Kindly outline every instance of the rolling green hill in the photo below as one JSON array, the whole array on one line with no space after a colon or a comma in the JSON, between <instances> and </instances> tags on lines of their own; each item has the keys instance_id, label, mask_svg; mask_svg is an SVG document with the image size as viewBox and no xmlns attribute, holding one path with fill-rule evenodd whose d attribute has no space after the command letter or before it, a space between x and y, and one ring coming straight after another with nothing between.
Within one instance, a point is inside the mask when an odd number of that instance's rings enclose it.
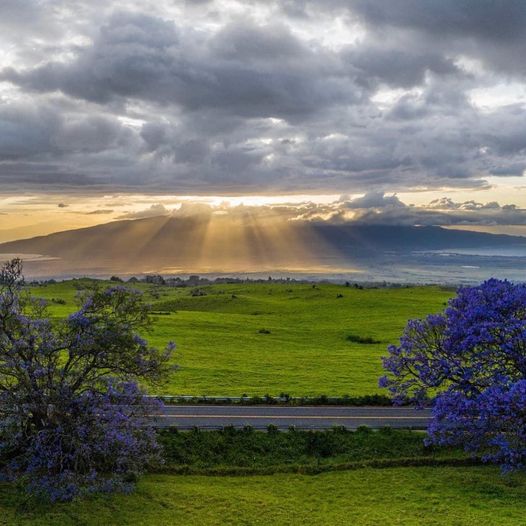
<instances>
[{"instance_id":1,"label":"rolling green hill","mask_svg":"<svg viewBox=\"0 0 526 526\"><path fill-rule=\"evenodd\" d=\"M176 288L139 284L133 286L143 290L156 313L150 333L145 335L153 344L161 346L169 340L176 341L178 348L176 359L181 368L161 390L166 394L219 395L256 395L288 393L293 396L316 395L361 395L378 393L377 380L382 371L380 359L389 343L396 343L407 320L442 310L453 291L437 287L383 288L362 290L338 285L325 284L269 283L199 286L201 295L197 295L194 288ZM58 317L65 316L76 308L75 297L79 289L94 282L89 280L75 280L54 284L36 286L31 289L34 295L50 300L50 313ZM98 282L104 287L110 282Z\"/></svg>"}]
</instances>

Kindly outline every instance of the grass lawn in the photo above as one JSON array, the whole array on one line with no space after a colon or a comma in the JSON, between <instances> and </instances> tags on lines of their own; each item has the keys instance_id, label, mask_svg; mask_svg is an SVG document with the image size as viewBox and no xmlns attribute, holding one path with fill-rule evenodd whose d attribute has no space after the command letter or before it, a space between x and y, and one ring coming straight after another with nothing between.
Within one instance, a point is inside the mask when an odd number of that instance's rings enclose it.
<instances>
[{"instance_id":1,"label":"grass lawn","mask_svg":"<svg viewBox=\"0 0 526 526\"><path fill-rule=\"evenodd\" d=\"M178 344L177 363L182 367L161 391L165 394L224 395L258 395L287 393L293 396L328 394L355 396L378 393L377 380L382 371L380 359L389 343L396 343L408 319L427 315L442 310L452 291L434 287L418 287L394 289L355 289L338 285L268 284L213 285L199 288L207 295L191 296L192 288L174 288L139 285L157 312L150 334L144 335L154 344L160 346L170 339ZM54 316L65 316L75 308L76 286L82 286L83 280L33 287L34 296L65 301L65 305L51 303L50 309Z\"/></svg>"},{"instance_id":2,"label":"grass lawn","mask_svg":"<svg viewBox=\"0 0 526 526\"><path fill-rule=\"evenodd\" d=\"M434 467L373 469L326 473L314 476L284 474L269 476L235 477L218 477L167 475L150 475L140 481L135 494L104 496L54 507L43 505L30 509L23 503L23 499L10 485L0 485L0 524L11 525L74 526L89 525L152 525L193 524L201 526L222 524L237 525L343 525L356 524L362 526L383 524L390 525L490 526L523 525L526 512L526 476L516 475L511 479L504 479L497 468L483 466L470 468Z\"/></svg>"}]
</instances>

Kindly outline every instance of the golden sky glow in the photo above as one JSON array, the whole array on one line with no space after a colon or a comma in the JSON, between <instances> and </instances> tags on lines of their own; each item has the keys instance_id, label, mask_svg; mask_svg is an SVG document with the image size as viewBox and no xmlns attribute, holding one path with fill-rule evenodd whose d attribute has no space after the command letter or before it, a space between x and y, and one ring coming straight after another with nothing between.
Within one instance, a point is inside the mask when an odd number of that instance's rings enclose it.
<instances>
[{"instance_id":1,"label":"golden sky glow","mask_svg":"<svg viewBox=\"0 0 526 526\"><path fill-rule=\"evenodd\" d=\"M220 196L191 196L134 194L85 195L75 194L39 194L34 193L21 195L0 195L0 242L26 238L67 230L92 226L121 219L133 219L166 214L176 211L182 206L193 206L206 205L212 207L218 213L229 208L243 206L252 208L285 206L293 211L296 206L299 214L307 202L329 207L343 199L351 200L362 197L363 193L340 196L336 194L323 194ZM413 204L417 207L424 206L431 201L442 198L447 194L453 201L460 202L473 200L483 202L496 200L503 204L515 204L519 208L526 208L526 190L520 186L520 178L510 178L502 183L474 191L462 189L427 190L397 193L397 197L406 204ZM478 225L471 224L462 228L491 232L524 234L524 226L509 227L505 225L489 226L484 224ZM348 212L347 219L352 219L352 213ZM320 218L327 219L320 211ZM251 221L247 215L243 220Z\"/></svg>"},{"instance_id":2,"label":"golden sky glow","mask_svg":"<svg viewBox=\"0 0 526 526\"><path fill-rule=\"evenodd\" d=\"M183 203L204 204L214 207L233 207L241 205L252 206L275 205L285 203L293 205L310 201L318 203L329 203L338 199L338 195L324 195L314 196L302 195L280 196L188 196L125 194L87 196L54 194L50 195L29 194L20 196L14 195L0 196L0 242L37 236L70 229L87 227L124 218L138 218L150 215L160 215L159 211L148 211L149 207L161 205L169 212L178 209Z\"/></svg>"}]
</instances>

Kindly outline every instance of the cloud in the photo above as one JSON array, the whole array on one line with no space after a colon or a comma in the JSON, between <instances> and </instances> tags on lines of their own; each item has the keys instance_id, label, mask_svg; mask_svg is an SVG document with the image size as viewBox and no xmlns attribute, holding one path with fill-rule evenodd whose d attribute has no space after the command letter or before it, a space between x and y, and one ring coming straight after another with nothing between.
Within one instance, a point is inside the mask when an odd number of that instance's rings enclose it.
<instances>
[{"instance_id":1,"label":"cloud","mask_svg":"<svg viewBox=\"0 0 526 526\"><path fill-rule=\"evenodd\" d=\"M32 35L39 36L47 36L56 35L56 24L48 18L44 3L37 0L2 0L0 7L0 28L4 35L13 38L20 36L20 32L26 32L29 30Z\"/></svg>"},{"instance_id":2,"label":"cloud","mask_svg":"<svg viewBox=\"0 0 526 526\"><path fill-rule=\"evenodd\" d=\"M362 197L351 200L341 200L325 205L314 205L304 208L294 220L321 222L325 221L340 224L366 224L415 226L413 225L436 226L469 225L526 225L526 209L522 209L514 205L501 205L495 201L484 203L474 201L456 202L447 197L433 200L429 204L416 206L403 203L396 195L387 195L381 192L371 192Z\"/></svg>"},{"instance_id":3,"label":"cloud","mask_svg":"<svg viewBox=\"0 0 526 526\"><path fill-rule=\"evenodd\" d=\"M475 225L491 226L496 225L526 225L526 210L513 205L501 205L495 201L483 203L472 200L461 202L457 202L447 197L436 199L426 204L419 205L407 204L400 200L396 195L373 191L355 199L342 198L329 203L317 203L310 201L253 206L249 205L230 206L227 202L216 205L196 202L184 202L177 208L169 212L162 204L154 205L149 209L121 217L139 218L170 214L171 217L186 218L199 218L208 221L212 215L223 215L240 221L261 222L269 220L338 224L342 225L365 224L375 225L434 226Z\"/></svg>"},{"instance_id":4,"label":"cloud","mask_svg":"<svg viewBox=\"0 0 526 526\"><path fill-rule=\"evenodd\" d=\"M396 194L389 196L382 192L370 192L359 198L356 198L346 203L346 207L350 209L371 208L376 208L395 207L402 208L406 206L399 199Z\"/></svg>"},{"instance_id":5,"label":"cloud","mask_svg":"<svg viewBox=\"0 0 526 526\"><path fill-rule=\"evenodd\" d=\"M86 215L104 215L111 214L115 211L111 209L97 209L99 210L89 211L91 212L86 212Z\"/></svg>"},{"instance_id":6,"label":"cloud","mask_svg":"<svg viewBox=\"0 0 526 526\"><path fill-rule=\"evenodd\" d=\"M504 3L488 1L474 3L470 0L445 0L438 2L431 0L400 0L396 2L386 2L382 0L350 0L346 2L336 0L332 3L342 5L365 23L370 31L385 38L409 38L415 49L424 49L432 47L446 56L466 56L479 61L489 70L524 76L526 69L520 59L526 48L526 36L524 30L526 22L526 4L521 0L508 0Z\"/></svg>"},{"instance_id":7,"label":"cloud","mask_svg":"<svg viewBox=\"0 0 526 526\"><path fill-rule=\"evenodd\" d=\"M501 209L508 210L513 210L517 209L516 205L505 205L502 207L495 201L484 203L480 203L472 200L461 203L455 202L450 198L445 197L431 201L425 208L443 210L497 210Z\"/></svg>"},{"instance_id":8,"label":"cloud","mask_svg":"<svg viewBox=\"0 0 526 526\"><path fill-rule=\"evenodd\" d=\"M5 103L0 102L0 161L19 159L27 159L42 155L54 156L79 153L90 154L103 152L119 146L124 146L130 137L130 133L117 119L99 114L91 114L81 115L69 114L53 104Z\"/></svg>"},{"instance_id":9,"label":"cloud","mask_svg":"<svg viewBox=\"0 0 526 526\"><path fill-rule=\"evenodd\" d=\"M22 188L79 190L221 195L249 193L366 193L389 199L381 192L445 188L489 188L489 179L523 176L526 165L526 113L524 91L524 67L526 7L523 1L509 0L504 8L497 2L410 0L331 0L316 2L309 0L154 2L147 8L125 0L64 3L60 0L9 0L0 4L0 43L6 51L0 61L0 190ZM482 107L474 103L473 90L500 90L501 85L510 90L510 101Z\"/></svg>"},{"instance_id":10,"label":"cloud","mask_svg":"<svg viewBox=\"0 0 526 526\"><path fill-rule=\"evenodd\" d=\"M521 0L509 0L505 2L505 7L497 2L487 1L479 2L475 6L471 0L445 0L438 2L431 0L400 0L396 2L385 2L381 0L352 0L343 2L336 0L336 3L345 4L356 14L360 15L369 23L374 26L390 26L415 29L434 35L449 35L465 38L469 37L482 38L497 42L504 41L512 41L524 39L523 27L526 22L526 7Z\"/></svg>"},{"instance_id":11,"label":"cloud","mask_svg":"<svg viewBox=\"0 0 526 526\"><path fill-rule=\"evenodd\" d=\"M81 49L71 62L52 61L27 71L19 71L9 67L1 74L4 79L30 90L44 92L60 91L73 97L103 104L119 99L138 99L163 104L173 104L193 111L205 108L212 108L247 117L301 117L337 102L351 103L360 99L361 90L350 82L344 68L339 67L337 57L322 50L314 50L295 37L285 26L274 24L259 26L246 21L227 25L205 39L189 31L183 32L172 22L142 14L117 13L105 24L91 45Z\"/></svg>"},{"instance_id":12,"label":"cloud","mask_svg":"<svg viewBox=\"0 0 526 526\"><path fill-rule=\"evenodd\" d=\"M350 49L344 56L351 67L355 68L359 73L360 82L374 87L378 84L383 83L395 88L410 88L424 83L427 74L431 73L441 75L462 76L462 72L451 58L442 55L435 51L424 48L412 48L405 43L394 43L388 47L374 38L369 42L365 42L361 45Z\"/></svg>"},{"instance_id":13,"label":"cloud","mask_svg":"<svg viewBox=\"0 0 526 526\"><path fill-rule=\"evenodd\" d=\"M121 215L116 219L141 219L160 216L168 215L170 212L163 204L160 203L156 204L152 204L149 208L133 212L129 212Z\"/></svg>"}]
</instances>

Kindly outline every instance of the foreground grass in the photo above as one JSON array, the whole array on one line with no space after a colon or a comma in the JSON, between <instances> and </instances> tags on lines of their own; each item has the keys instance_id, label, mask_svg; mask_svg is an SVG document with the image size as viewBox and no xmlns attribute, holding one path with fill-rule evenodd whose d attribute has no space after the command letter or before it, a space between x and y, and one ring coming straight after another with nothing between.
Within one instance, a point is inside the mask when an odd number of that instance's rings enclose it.
<instances>
[{"instance_id":1,"label":"foreground grass","mask_svg":"<svg viewBox=\"0 0 526 526\"><path fill-rule=\"evenodd\" d=\"M166 394L221 395L258 395L287 393L294 396L327 394L356 396L378 393L377 380L382 371L380 359L389 343L396 343L407 320L442 310L452 291L434 287L417 287L394 289L355 289L338 285L282 284L256 284L218 285L199 287L206 295L192 296L192 288L175 288L134 285L145 291L145 298L159 314L155 316L151 332L145 336L154 344L160 346L173 339L178 345L177 363L182 367L162 390ZM62 301L66 304L50 303L52 315L65 316L75 308L76 287L84 286L88 281L70 281L51 285L35 287L32 291L35 296Z\"/></svg>"},{"instance_id":2,"label":"foreground grass","mask_svg":"<svg viewBox=\"0 0 526 526\"><path fill-rule=\"evenodd\" d=\"M483 466L467 468L435 467L373 469L328 473L313 476L284 474L269 476L237 477L222 477L151 475L140 481L135 494L104 496L54 507L44 506L29 508L11 486L0 484L0 524L11 525L146 525L196 524L200 526L225 524L232 525L339 525L358 524L362 526L383 524L394 525L490 526L523 525L526 508L526 477L517 475L510 479L503 478L497 468Z\"/></svg>"}]
</instances>

